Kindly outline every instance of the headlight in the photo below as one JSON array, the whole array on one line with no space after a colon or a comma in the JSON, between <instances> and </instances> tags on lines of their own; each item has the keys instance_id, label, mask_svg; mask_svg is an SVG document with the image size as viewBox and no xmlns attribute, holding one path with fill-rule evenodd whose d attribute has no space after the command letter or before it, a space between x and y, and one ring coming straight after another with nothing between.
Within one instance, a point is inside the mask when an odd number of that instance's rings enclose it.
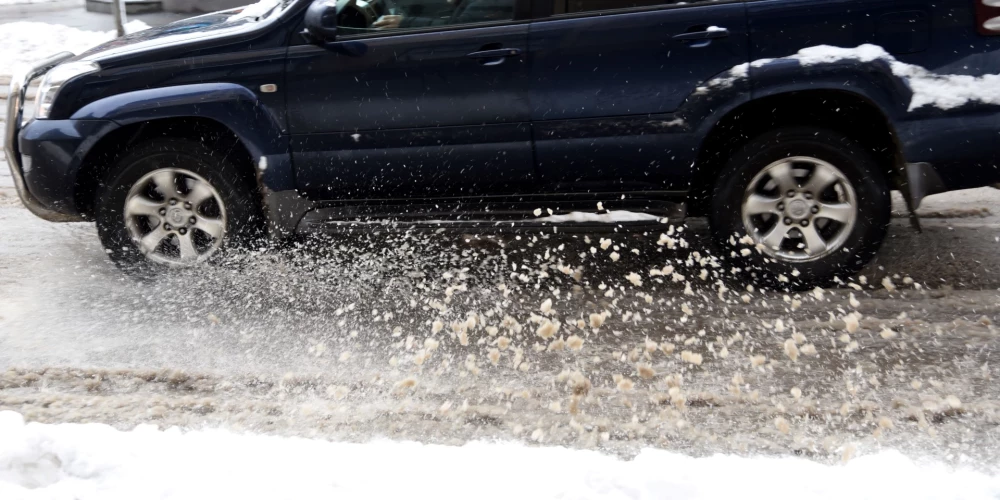
<instances>
[{"instance_id":1,"label":"headlight","mask_svg":"<svg viewBox=\"0 0 1000 500\"><path fill-rule=\"evenodd\" d=\"M82 75L99 71L99 66L93 62L74 61L58 65L45 74L39 86L36 98L35 118L43 119L48 118L51 107L55 100L61 87L65 82Z\"/></svg>"}]
</instances>

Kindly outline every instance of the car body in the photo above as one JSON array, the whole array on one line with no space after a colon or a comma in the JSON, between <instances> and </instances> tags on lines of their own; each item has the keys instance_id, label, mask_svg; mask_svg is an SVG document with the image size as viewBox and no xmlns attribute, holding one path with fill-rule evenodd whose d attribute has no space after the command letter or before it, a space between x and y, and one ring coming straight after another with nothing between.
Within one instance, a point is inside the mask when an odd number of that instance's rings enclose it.
<instances>
[{"instance_id":1,"label":"car body","mask_svg":"<svg viewBox=\"0 0 1000 500\"><path fill-rule=\"evenodd\" d=\"M820 126L854 139L884 174L886 187L903 191L914 210L925 195L987 185L1000 181L995 137L1000 130L1000 100L993 91L1000 76L1000 32L993 32L1000 10L987 0L741 0L697 2L582 0L515 0L509 20L393 30L330 28L330 36L305 20L308 10L335 9L340 23L367 16L363 29L388 5L406 12L406 5L348 0L332 3L290 0L196 17L125 36L78 55L60 55L13 80L8 112L7 153L20 195L29 209L48 220L94 220L99 196L118 153L149 137L215 137L217 147L250 178L269 233L276 237L386 223L406 227L551 227L640 226L713 212L711 200L727 161L752 138L781 126ZM91 64L92 69L60 83L44 119L21 120L25 83L60 64ZM537 207L559 214L596 211L597 202L608 208L651 215L637 220L538 217Z\"/></svg>"}]
</instances>

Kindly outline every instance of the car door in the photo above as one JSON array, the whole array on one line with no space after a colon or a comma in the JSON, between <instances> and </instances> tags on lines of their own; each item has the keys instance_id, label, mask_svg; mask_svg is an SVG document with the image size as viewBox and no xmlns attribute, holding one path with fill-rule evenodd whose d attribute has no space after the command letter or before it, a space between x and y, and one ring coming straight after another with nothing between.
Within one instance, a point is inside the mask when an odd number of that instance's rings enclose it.
<instances>
[{"instance_id":1,"label":"car door","mask_svg":"<svg viewBox=\"0 0 1000 500\"><path fill-rule=\"evenodd\" d=\"M337 40L320 46L304 43L290 47L287 68L288 121L298 189L312 200L323 200L451 197L516 192L534 181L525 59L527 23L513 19L515 0L509 0L510 18L476 23L438 25L415 28L338 30Z\"/></svg>"},{"instance_id":2,"label":"car door","mask_svg":"<svg viewBox=\"0 0 1000 500\"><path fill-rule=\"evenodd\" d=\"M529 36L531 51L531 99L537 166L543 188L552 192L646 191L686 191L699 142L681 112L682 104L705 83L748 61L748 40L745 7L741 1L693 1L681 4L663 0L555 0L551 11L532 23ZM730 91L746 87L747 81L735 81Z\"/></svg>"}]
</instances>

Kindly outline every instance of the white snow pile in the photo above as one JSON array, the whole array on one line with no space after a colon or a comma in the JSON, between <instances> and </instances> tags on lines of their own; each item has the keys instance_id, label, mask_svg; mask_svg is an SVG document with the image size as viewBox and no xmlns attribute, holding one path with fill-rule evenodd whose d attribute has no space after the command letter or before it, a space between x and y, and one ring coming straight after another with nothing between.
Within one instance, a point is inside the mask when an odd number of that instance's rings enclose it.
<instances>
[{"instance_id":1,"label":"white snow pile","mask_svg":"<svg viewBox=\"0 0 1000 500\"><path fill-rule=\"evenodd\" d=\"M11 48L0 50L0 77L9 77L13 68L30 65L62 51L68 51L78 54L90 48L115 38L116 34L114 30L103 32L83 30L63 25L28 21L19 21L0 25L0 47ZM127 23L126 31L131 33L149 28L149 25L137 20Z\"/></svg>"},{"instance_id":2,"label":"white snow pile","mask_svg":"<svg viewBox=\"0 0 1000 500\"><path fill-rule=\"evenodd\" d=\"M187 431L141 426L127 433L99 424L26 424L18 413L0 411L0 499L140 500L148 498L185 500L231 498L245 499L376 498L494 499L531 498L693 499L697 498L882 499L997 498L1000 493L1000 476L932 464L919 464L894 451L859 457L843 465L828 466L798 458L743 458L723 455L698 459L660 450L645 450L628 462L596 452L552 447L528 447L520 444L475 442L460 447L385 441L356 444L233 433L219 430Z\"/></svg>"},{"instance_id":3,"label":"white snow pile","mask_svg":"<svg viewBox=\"0 0 1000 500\"><path fill-rule=\"evenodd\" d=\"M909 112L924 106L932 106L945 110L956 108L971 102L1000 105L1000 75L990 74L976 77L967 75L938 74L920 66L901 62L879 46L871 44L864 44L854 48L844 48L826 45L805 48L793 55L777 59L760 59L748 64L737 65L727 72L727 76L718 78L709 82L707 87L700 88L699 92L707 92L709 87L727 87L748 75L749 67L760 67L779 60L793 60L804 66L827 64L847 60L853 60L866 63L878 60L883 60L888 63L894 75L908 82L913 94L909 107Z\"/></svg>"}]
</instances>

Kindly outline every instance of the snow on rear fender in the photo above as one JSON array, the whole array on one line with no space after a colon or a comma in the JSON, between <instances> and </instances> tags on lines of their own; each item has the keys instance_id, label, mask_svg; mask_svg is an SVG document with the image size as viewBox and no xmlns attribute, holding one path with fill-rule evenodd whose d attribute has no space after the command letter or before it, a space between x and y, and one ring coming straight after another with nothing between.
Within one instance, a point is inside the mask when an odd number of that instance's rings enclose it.
<instances>
[{"instance_id":1,"label":"snow on rear fender","mask_svg":"<svg viewBox=\"0 0 1000 500\"><path fill-rule=\"evenodd\" d=\"M760 68L773 64L793 61L804 67L838 63L844 61L855 61L863 63L884 62L894 76L902 80L912 93L907 110L912 111L928 106L944 110L954 109L970 103L1000 105L1000 74L990 74L979 76L948 74L939 74L918 65L900 62L881 47L873 44L864 44L854 48L846 48L824 45L805 48L793 55L774 59L759 59L747 64L737 65L722 75L708 82L697 90L696 94L704 94L718 89L731 87L735 82L748 78L753 68Z\"/></svg>"}]
</instances>

